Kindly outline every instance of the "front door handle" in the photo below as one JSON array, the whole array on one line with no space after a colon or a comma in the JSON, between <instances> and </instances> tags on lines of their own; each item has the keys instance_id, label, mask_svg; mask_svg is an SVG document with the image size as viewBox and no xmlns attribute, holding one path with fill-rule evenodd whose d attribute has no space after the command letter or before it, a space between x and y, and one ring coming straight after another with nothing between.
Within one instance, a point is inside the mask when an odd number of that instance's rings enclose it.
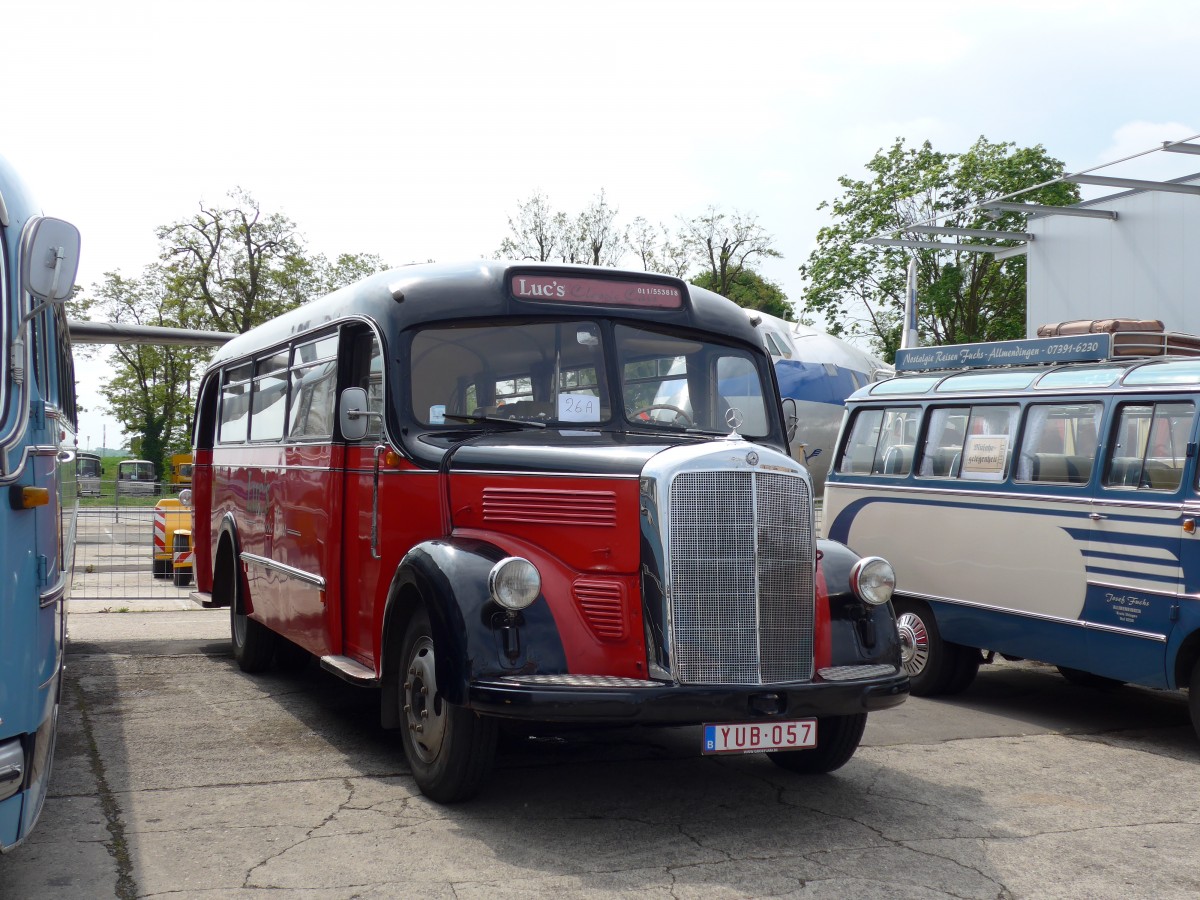
<instances>
[{"instance_id":1,"label":"front door handle","mask_svg":"<svg viewBox=\"0 0 1200 900\"><path fill-rule=\"evenodd\" d=\"M1107 518L1107 516L1096 512L1089 513L1089 518L1094 521L1102 520Z\"/></svg>"}]
</instances>

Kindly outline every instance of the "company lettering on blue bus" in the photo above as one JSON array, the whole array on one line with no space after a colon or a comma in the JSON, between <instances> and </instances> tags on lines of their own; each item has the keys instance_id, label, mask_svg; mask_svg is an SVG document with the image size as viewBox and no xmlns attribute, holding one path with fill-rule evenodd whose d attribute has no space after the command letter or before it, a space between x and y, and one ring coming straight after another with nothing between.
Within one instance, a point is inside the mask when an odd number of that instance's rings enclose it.
<instances>
[{"instance_id":1,"label":"company lettering on blue bus","mask_svg":"<svg viewBox=\"0 0 1200 900\"><path fill-rule=\"evenodd\" d=\"M79 252L79 232L66 222L42 216L9 164L0 158L0 331L0 486L8 496L0 508L0 570L5 571L5 585L0 595L0 852L11 849L26 838L36 822L48 789L61 687L66 600L72 572L77 498L75 451L76 416L74 375L69 334L63 306L73 287Z\"/></svg>"},{"instance_id":2,"label":"company lettering on blue bus","mask_svg":"<svg viewBox=\"0 0 1200 900\"><path fill-rule=\"evenodd\" d=\"M1195 337L1159 333L1137 336L1106 334L900 351L896 367L919 369L861 390L851 398L826 496L826 532L866 552L886 554L897 572L896 608L914 693L929 695L963 690L974 677L985 651L1055 664L1073 682L1130 682L1161 688L1190 688L1191 714L1200 734L1200 539L1195 534L1200 507L1197 460L1200 365Z\"/></svg>"}]
</instances>

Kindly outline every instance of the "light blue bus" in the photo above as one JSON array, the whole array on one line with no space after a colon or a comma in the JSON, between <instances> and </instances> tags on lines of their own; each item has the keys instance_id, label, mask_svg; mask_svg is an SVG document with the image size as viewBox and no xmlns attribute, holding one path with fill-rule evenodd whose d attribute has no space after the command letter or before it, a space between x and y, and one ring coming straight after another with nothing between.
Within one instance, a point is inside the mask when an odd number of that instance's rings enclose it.
<instances>
[{"instance_id":1,"label":"light blue bus","mask_svg":"<svg viewBox=\"0 0 1200 900\"><path fill-rule=\"evenodd\" d=\"M8 163L0 158L0 409L0 545L0 745L0 853L24 841L34 826L46 796L55 741L62 680L66 601L72 573L77 499L75 454L77 425L74 374L69 333L63 306L73 287L79 253L79 232L68 223L42 215Z\"/></svg>"},{"instance_id":2,"label":"light blue bus","mask_svg":"<svg viewBox=\"0 0 1200 900\"><path fill-rule=\"evenodd\" d=\"M897 353L898 376L863 388L851 398L825 495L826 536L890 560L898 582L893 600L913 695L926 696L963 691L993 654L1051 663L1073 683L1110 686L1125 682L1166 689L1189 689L1190 714L1200 735L1200 357L1200 340L1193 336L1133 332L918 349Z\"/></svg>"}]
</instances>

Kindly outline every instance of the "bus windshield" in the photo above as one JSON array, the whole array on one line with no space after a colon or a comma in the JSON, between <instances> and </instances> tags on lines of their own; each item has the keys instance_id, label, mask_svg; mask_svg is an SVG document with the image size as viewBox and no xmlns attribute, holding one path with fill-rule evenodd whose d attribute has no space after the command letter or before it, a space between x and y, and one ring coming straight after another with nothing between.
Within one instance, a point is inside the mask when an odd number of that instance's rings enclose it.
<instances>
[{"instance_id":1,"label":"bus windshield","mask_svg":"<svg viewBox=\"0 0 1200 900\"><path fill-rule=\"evenodd\" d=\"M750 437L769 434L763 377L749 351L629 325L617 325L609 331L599 320L539 321L520 324L433 327L420 330L413 339L411 383L415 418L424 425L463 427L464 422L498 419L555 424L615 424L618 420L631 429L696 429L729 432L732 426ZM620 372L620 384L609 384L612 371Z\"/></svg>"}]
</instances>

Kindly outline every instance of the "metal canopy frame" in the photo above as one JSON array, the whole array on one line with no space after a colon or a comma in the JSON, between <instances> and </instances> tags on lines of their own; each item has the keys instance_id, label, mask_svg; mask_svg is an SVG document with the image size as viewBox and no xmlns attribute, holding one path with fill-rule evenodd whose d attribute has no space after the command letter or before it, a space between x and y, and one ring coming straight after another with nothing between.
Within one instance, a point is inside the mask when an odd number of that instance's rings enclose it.
<instances>
[{"instance_id":1,"label":"metal canopy frame","mask_svg":"<svg viewBox=\"0 0 1200 900\"><path fill-rule=\"evenodd\" d=\"M1021 240L1026 241L1033 240L1034 236L1029 233L1011 232L1007 231L969 228L958 228L924 225L919 225L905 229L912 232L927 234L975 237L987 239L1006 240Z\"/></svg>"},{"instance_id":2,"label":"metal canopy frame","mask_svg":"<svg viewBox=\"0 0 1200 900\"><path fill-rule=\"evenodd\" d=\"M867 244L888 247L900 247L914 249L926 249L945 250L953 252L998 253L1005 250L1018 249L1025 250L1024 246L1017 248L1011 248L980 244L971 244L884 238L870 238L862 241Z\"/></svg>"},{"instance_id":3,"label":"metal canopy frame","mask_svg":"<svg viewBox=\"0 0 1200 900\"><path fill-rule=\"evenodd\" d=\"M1117 211L1075 206L1060 207L1029 203L997 201L991 201L983 204L984 208L990 210L1024 213L1041 216L1059 215L1113 220L1117 220L1118 215Z\"/></svg>"},{"instance_id":4,"label":"metal canopy frame","mask_svg":"<svg viewBox=\"0 0 1200 900\"><path fill-rule=\"evenodd\" d=\"M1200 185L1105 176L1077 174L1065 176L1063 180L1071 183L1115 187L1137 190L1152 191L1200 195Z\"/></svg>"},{"instance_id":5,"label":"metal canopy frame","mask_svg":"<svg viewBox=\"0 0 1200 900\"><path fill-rule=\"evenodd\" d=\"M1168 152L1182 153L1200 155L1200 145L1183 142L1164 142L1162 149Z\"/></svg>"},{"instance_id":6,"label":"metal canopy frame","mask_svg":"<svg viewBox=\"0 0 1200 900\"><path fill-rule=\"evenodd\" d=\"M1077 173L1064 175L1043 184L1034 186L998 199L954 211L956 215L978 209L994 216L1001 212L1014 212L1036 217L1056 215L1117 221L1119 212L1092 205L1115 199L1116 195L1088 201L1088 205L1062 206L1020 202L1015 198L1035 188L1061 182L1119 188L1135 191L1152 191L1200 196L1200 184L1188 183L1200 179L1200 173L1169 181L1162 181L1105 176L1089 174L1098 169L1133 159L1159 150L1200 156L1200 143L1188 143L1200 139L1199 133L1179 141L1166 141L1157 147ZM997 261L1027 254L1034 233L970 228L956 228L931 224L949 214L943 213L926 219L921 223L904 226L859 240L864 244L876 246L928 250L993 254ZM978 243L955 243L881 236L906 234L937 235L1019 242L1016 246L1001 246Z\"/></svg>"}]
</instances>

